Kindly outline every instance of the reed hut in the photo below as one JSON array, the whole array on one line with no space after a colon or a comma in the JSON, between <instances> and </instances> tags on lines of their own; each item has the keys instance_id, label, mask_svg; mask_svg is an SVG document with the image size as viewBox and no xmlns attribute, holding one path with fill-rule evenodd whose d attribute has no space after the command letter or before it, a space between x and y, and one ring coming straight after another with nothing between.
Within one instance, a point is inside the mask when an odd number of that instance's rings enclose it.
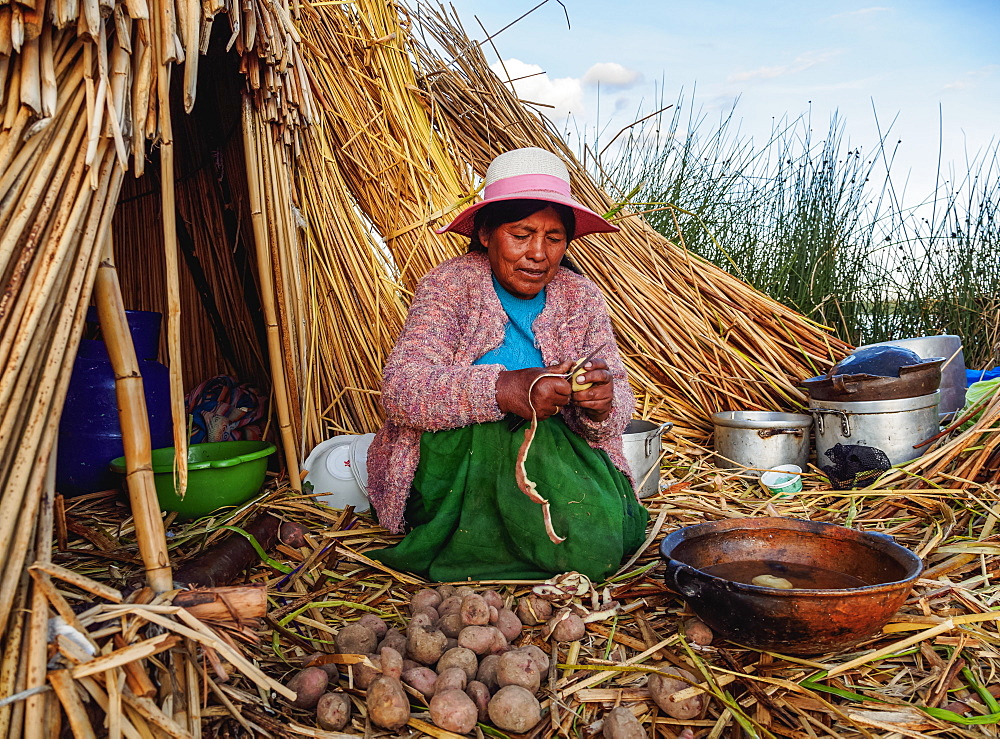
<instances>
[{"instance_id":1,"label":"reed hut","mask_svg":"<svg viewBox=\"0 0 1000 739\"><path fill-rule=\"evenodd\" d=\"M291 697L256 649L260 636L238 619L200 614L177 605L172 563L220 536L219 521L169 541L152 486L149 433L138 365L123 310L154 310L166 316L160 358L169 366L174 447L187 449L185 390L220 372L256 384L272 399L268 430L279 446L283 473L273 487L284 513L336 531L354 524L354 516L323 510L300 498L299 462L314 445L334 434L373 431L380 424L379 379L416 282L429 268L465 248L432 232L471 198L488 162L501 151L528 144L551 148L568 161L580 199L598 212L615 213L622 231L612 238L574 243L575 259L604 290L640 403L638 416L677 424L677 454L691 454L695 469L715 410L794 408L805 401L798 382L823 370L849 348L823 330L651 230L633 208L598 189L552 129L492 74L480 50L446 11L371 1L6 0L0 7L0 486L0 736L50 736L64 725L76 736L197 736L220 711L248 733L282 734L264 710L269 695ZM77 347L90 305L95 305L118 381L129 503L111 529L101 534L99 499L87 526L70 516L54 482L57 430ZM904 475L976 477L1000 443L996 433L970 451L966 440L945 439ZM284 552L292 561L337 569L318 544L310 554ZM309 604L318 578L294 576L292 592ZM340 561L370 566L362 547L346 540ZM418 584L412 577L382 572L391 579L381 597ZM120 569L144 579L146 587L123 595ZM971 433L984 434L1000 412L995 403ZM270 621L276 647L291 636L279 618ZM231 667L242 677L239 690L220 686ZM86 539L86 557L67 543L75 535ZM184 463L174 472L179 491L187 485ZM650 545L665 524L664 512L651 533ZM293 735L326 736L302 726Z\"/></svg>"}]
</instances>

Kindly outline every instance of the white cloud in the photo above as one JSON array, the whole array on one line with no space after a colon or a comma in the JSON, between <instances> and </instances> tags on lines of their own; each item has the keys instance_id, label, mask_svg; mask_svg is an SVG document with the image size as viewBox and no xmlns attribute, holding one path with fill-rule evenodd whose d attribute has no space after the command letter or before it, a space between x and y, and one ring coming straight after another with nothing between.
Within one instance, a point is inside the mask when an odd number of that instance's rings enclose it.
<instances>
[{"instance_id":1,"label":"white cloud","mask_svg":"<svg viewBox=\"0 0 1000 739\"><path fill-rule=\"evenodd\" d=\"M641 74L637 71L614 62L602 62L592 65L586 72L582 80L583 84L589 86L599 86L603 89L622 90L630 88L641 80Z\"/></svg>"},{"instance_id":2,"label":"white cloud","mask_svg":"<svg viewBox=\"0 0 1000 739\"><path fill-rule=\"evenodd\" d=\"M962 77L942 86L944 90L962 90L977 88L983 81L995 76L1000 66L996 65L988 65L968 72Z\"/></svg>"},{"instance_id":3,"label":"white cloud","mask_svg":"<svg viewBox=\"0 0 1000 739\"><path fill-rule=\"evenodd\" d=\"M771 79L798 73L823 64L838 55L839 52L828 51L826 52L816 52L804 54L797 57L790 63L782 65L766 66L751 70L740 72L730 75L726 80L731 83Z\"/></svg>"},{"instance_id":4,"label":"white cloud","mask_svg":"<svg viewBox=\"0 0 1000 739\"><path fill-rule=\"evenodd\" d=\"M583 84L579 78L566 78L550 79L540 66L523 62L517 59L506 59L503 63L497 62L491 65L491 69L504 81L509 81L520 99L553 107L543 111L547 117L556 119L564 117L569 114L580 115L584 114L583 93Z\"/></svg>"}]
</instances>

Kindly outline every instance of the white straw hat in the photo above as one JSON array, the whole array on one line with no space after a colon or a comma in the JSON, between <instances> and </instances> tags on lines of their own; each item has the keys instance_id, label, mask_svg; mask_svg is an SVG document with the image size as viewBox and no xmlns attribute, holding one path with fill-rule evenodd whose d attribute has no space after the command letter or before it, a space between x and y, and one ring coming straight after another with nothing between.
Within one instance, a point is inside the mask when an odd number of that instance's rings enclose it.
<instances>
[{"instance_id":1,"label":"white straw hat","mask_svg":"<svg viewBox=\"0 0 1000 739\"><path fill-rule=\"evenodd\" d=\"M486 205L494 202L524 199L532 199L561 204L572 209L577 217L573 239L594 233L616 232L620 230L601 216L571 198L569 176L565 164L554 154L538 147L528 147L514 150L501 154L492 161L486 172L483 200L467 208L446 227L439 229L437 233L451 232L471 236L473 231L475 214Z\"/></svg>"}]
</instances>

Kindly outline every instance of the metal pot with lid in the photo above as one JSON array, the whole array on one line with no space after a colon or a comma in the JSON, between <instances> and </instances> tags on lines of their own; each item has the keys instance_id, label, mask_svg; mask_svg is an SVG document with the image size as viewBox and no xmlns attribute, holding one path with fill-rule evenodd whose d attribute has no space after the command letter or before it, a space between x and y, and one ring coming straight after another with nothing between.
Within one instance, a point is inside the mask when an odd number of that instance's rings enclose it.
<instances>
[{"instance_id":1,"label":"metal pot with lid","mask_svg":"<svg viewBox=\"0 0 1000 739\"><path fill-rule=\"evenodd\" d=\"M922 358L914 352L903 347L878 345L859 349L836 364L827 374L808 379L802 382L812 400L844 402L860 402L918 397L935 392L941 384L941 368L945 361L943 357Z\"/></svg>"}]
</instances>

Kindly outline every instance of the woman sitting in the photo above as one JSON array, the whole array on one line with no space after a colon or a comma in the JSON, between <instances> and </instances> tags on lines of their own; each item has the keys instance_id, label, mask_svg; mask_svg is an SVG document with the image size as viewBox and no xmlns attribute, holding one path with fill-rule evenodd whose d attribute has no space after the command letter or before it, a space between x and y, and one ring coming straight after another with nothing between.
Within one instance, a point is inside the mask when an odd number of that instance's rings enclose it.
<instances>
[{"instance_id":1,"label":"woman sitting","mask_svg":"<svg viewBox=\"0 0 1000 739\"><path fill-rule=\"evenodd\" d=\"M369 495L382 524L393 532L409 531L398 545L368 554L396 569L415 572L434 581L540 578L574 570L600 582L642 543L648 516L631 487L621 441L635 404L599 288L573 268L565 255L569 241L587 234L619 230L571 198L567 170L558 156L530 147L498 155L487 171L483 201L466 209L444 230L470 236L469 252L433 268L419 284L405 324L385 367L382 397L387 419L368 451ZM591 355L578 382L591 386L574 391L567 375L577 360ZM534 420L538 423L519 476L518 454Z\"/></svg>"}]
</instances>

